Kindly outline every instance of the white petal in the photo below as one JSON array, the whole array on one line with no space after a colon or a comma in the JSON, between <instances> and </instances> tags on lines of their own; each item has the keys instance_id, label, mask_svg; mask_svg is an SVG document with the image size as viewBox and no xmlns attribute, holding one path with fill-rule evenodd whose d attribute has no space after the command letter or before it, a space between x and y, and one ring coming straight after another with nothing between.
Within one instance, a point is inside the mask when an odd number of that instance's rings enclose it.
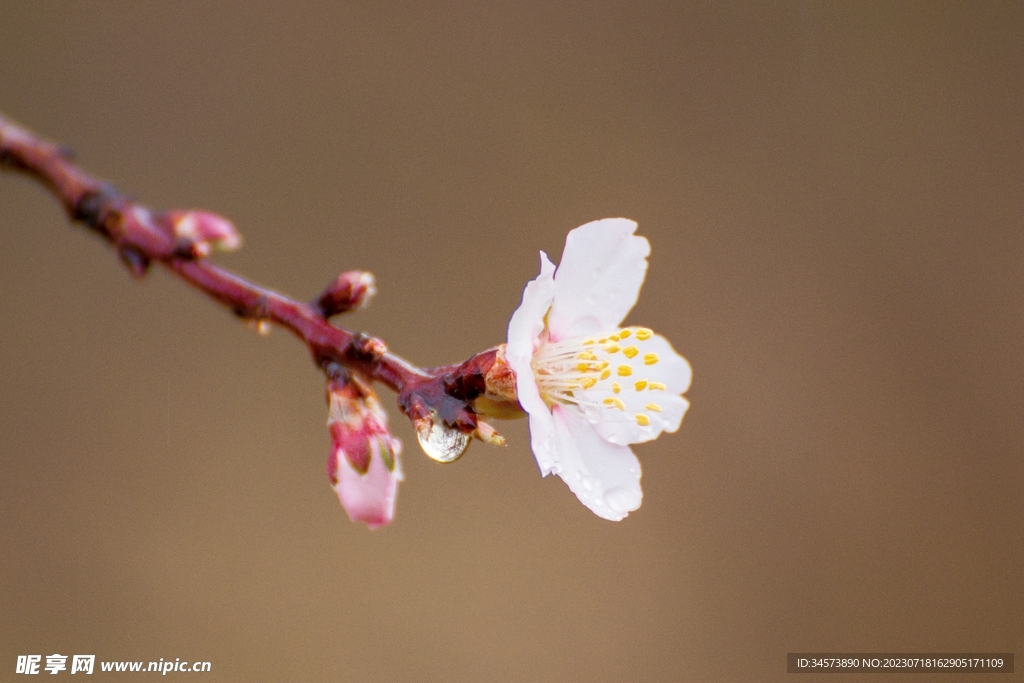
<instances>
[{"instance_id":1,"label":"white petal","mask_svg":"<svg viewBox=\"0 0 1024 683\"><path fill-rule=\"evenodd\" d=\"M639 462L628 446L612 444L599 436L584 417L565 407L557 405L552 410L555 471L584 504L599 516L612 521L620 520L639 507L642 501L640 482L641 470Z\"/></svg>"},{"instance_id":2,"label":"white petal","mask_svg":"<svg viewBox=\"0 0 1024 683\"><path fill-rule=\"evenodd\" d=\"M517 392L520 404L529 415L532 448L543 475L551 473L553 464L552 453L554 448L552 419L549 409L540 395L531 364L534 351L545 325L544 319L550 307L554 290L553 275L555 268L545 253L541 252L541 271L537 278L528 283L524 291L521 305L514 313L509 324L506 358L510 366L516 374Z\"/></svg>"},{"instance_id":3,"label":"white petal","mask_svg":"<svg viewBox=\"0 0 1024 683\"><path fill-rule=\"evenodd\" d=\"M544 252L540 252L541 262L541 271L537 278L526 284L520 306L513 314L508 327L508 341L506 349L506 358L519 377L533 374L530 365L533 354L538 344L538 340L545 327L545 317L552 303L554 292L553 274L556 269Z\"/></svg>"},{"instance_id":4,"label":"white petal","mask_svg":"<svg viewBox=\"0 0 1024 683\"><path fill-rule=\"evenodd\" d=\"M531 447L543 476L547 476L552 473L559 473L561 465L558 460L557 455L555 432L555 425L552 414L545 404L542 408L529 413L529 419Z\"/></svg>"},{"instance_id":5,"label":"white petal","mask_svg":"<svg viewBox=\"0 0 1024 683\"><path fill-rule=\"evenodd\" d=\"M677 430L689 404L680 394L689 388L692 376L690 364L673 349L667 339L642 328L633 327L618 333L624 337L591 347L600 360L609 362L609 376L577 394L581 408L599 435L615 444L639 443L655 439L662 432L673 432Z\"/></svg>"},{"instance_id":6,"label":"white petal","mask_svg":"<svg viewBox=\"0 0 1024 683\"><path fill-rule=\"evenodd\" d=\"M637 354L631 358L627 358L621 350L608 358L615 370L620 365L628 365L633 373L628 378L632 380L645 379L660 382L666 385L666 391L675 394L685 393L689 389L692 378L692 370L688 361L674 350L670 342L663 336L654 334L646 340L638 341L635 334L617 343L624 350L632 346L636 346ZM647 362L648 356L653 353L657 360L652 365Z\"/></svg>"},{"instance_id":7,"label":"white petal","mask_svg":"<svg viewBox=\"0 0 1024 683\"><path fill-rule=\"evenodd\" d=\"M689 406L689 402L681 396L662 392L660 396L627 396L621 392L616 396L626 403L625 411L615 408L586 406L584 411L595 430L601 437L615 444L630 444L646 442L657 438L663 431L671 433L679 429L683 417ZM636 415L645 415L649 421L647 425L641 425L637 420ZM595 393L595 398L599 400L612 396L611 392ZM651 405L657 406L660 410L650 409Z\"/></svg>"},{"instance_id":8,"label":"white petal","mask_svg":"<svg viewBox=\"0 0 1024 683\"><path fill-rule=\"evenodd\" d=\"M634 221L621 218L593 221L570 232L555 277L555 290L548 324L552 340L557 340L601 334L617 327L636 303L646 272L650 245L645 238L634 235L637 225Z\"/></svg>"}]
</instances>

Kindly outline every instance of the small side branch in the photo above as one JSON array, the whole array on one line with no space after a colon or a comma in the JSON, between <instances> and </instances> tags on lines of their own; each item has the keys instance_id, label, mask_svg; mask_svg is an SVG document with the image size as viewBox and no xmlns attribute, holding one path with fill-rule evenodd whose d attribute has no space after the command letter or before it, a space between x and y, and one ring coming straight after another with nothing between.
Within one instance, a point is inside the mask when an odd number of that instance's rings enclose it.
<instances>
[{"instance_id":1,"label":"small side branch","mask_svg":"<svg viewBox=\"0 0 1024 683\"><path fill-rule=\"evenodd\" d=\"M314 362L330 381L345 369L366 379L378 381L399 394L399 407L413 422L419 434L424 435L436 424L494 443L502 442L493 429L478 419L475 403L479 399L515 404L514 396L490 394L487 376L506 372L499 349L485 350L461 364L424 370L389 352L382 340L362 334L355 334L330 323L329 314L355 307L365 300L365 286L351 307L338 300L339 295L356 297L353 278L342 276L310 304L256 285L235 274L204 260L213 243L239 239L229 221L211 213L194 211L153 211L127 197L109 184L87 174L74 163L67 148L40 138L0 115L0 166L21 171L41 181L64 206L69 216L109 241L134 276L142 278L152 263L159 263L244 319L252 320L260 328L272 323L288 329L308 347ZM368 279L368 274L354 273Z\"/></svg>"}]
</instances>

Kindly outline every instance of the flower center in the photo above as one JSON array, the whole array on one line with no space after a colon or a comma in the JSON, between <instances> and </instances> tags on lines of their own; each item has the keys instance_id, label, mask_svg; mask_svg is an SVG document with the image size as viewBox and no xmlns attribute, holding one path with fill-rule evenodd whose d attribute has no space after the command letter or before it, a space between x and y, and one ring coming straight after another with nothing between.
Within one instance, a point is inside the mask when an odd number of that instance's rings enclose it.
<instances>
[{"instance_id":1,"label":"flower center","mask_svg":"<svg viewBox=\"0 0 1024 683\"><path fill-rule=\"evenodd\" d=\"M649 350L645 353L645 343L655 336L648 328L626 328L599 338L583 338L543 344L534 355L532 365L541 396L548 406L559 404L579 409L590 408L606 408L609 420L629 419L628 414L640 426L650 425L650 416L647 411L661 412L661 406L650 400L649 391L666 391L666 384L659 381L658 354Z\"/></svg>"}]
</instances>

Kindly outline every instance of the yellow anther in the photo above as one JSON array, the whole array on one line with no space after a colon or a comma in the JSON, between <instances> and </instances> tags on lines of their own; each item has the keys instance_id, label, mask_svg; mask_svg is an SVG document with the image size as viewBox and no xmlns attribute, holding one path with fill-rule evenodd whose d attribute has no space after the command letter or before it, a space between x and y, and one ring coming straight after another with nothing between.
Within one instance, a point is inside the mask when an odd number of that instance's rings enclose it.
<instances>
[{"instance_id":1,"label":"yellow anther","mask_svg":"<svg viewBox=\"0 0 1024 683\"><path fill-rule=\"evenodd\" d=\"M654 403L648 403L645 407L646 409L651 410L656 412L660 412L663 410L662 409L658 404Z\"/></svg>"},{"instance_id":2,"label":"yellow anther","mask_svg":"<svg viewBox=\"0 0 1024 683\"><path fill-rule=\"evenodd\" d=\"M609 367L609 361L605 360L606 361L601 361L601 362L596 368L596 370L603 370Z\"/></svg>"},{"instance_id":3,"label":"yellow anther","mask_svg":"<svg viewBox=\"0 0 1024 683\"><path fill-rule=\"evenodd\" d=\"M598 380L593 377L589 377L582 380L581 387L584 389L589 389L595 385Z\"/></svg>"},{"instance_id":4,"label":"yellow anther","mask_svg":"<svg viewBox=\"0 0 1024 683\"><path fill-rule=\"evenodd\" d=\"M647 328L638 328L636 331L636 335L637 339L643 341L649 339L654 335L653 331Z\"/></svg>"},{"instance_id":5,"label":"yellow anther","mask_svg":"<svg viewBox=\"0 0 1024 683\"><path fill-rule=\"evenodd\" d=\"M585 346L592 345L596 342L595 341L594 339L588 339L583 342L584 347Z\"/></svg>"},{"instance_id":6,"label":"yellow anther","mask_svg":"<svg viewBox=\"0 0 1024 683\"><path fill-rule=\"evenodd\" d=\"M617 374L624 377L626 376L630 376L633 372L631 367L627 365L620 365L617 370Z\"/></svg>"},{"instance_id":7,"label":"yellow anther","mask_svg":"<svg viewBox=\"0 0 1024 683\"><path fill-rule=\"evenodd\" d=\"M597 341L598 344L603 344L607 343L608 339L606 338L602 338Z\"/></svg>"},{"instance_id":8,"label":"yellow anther","mask_svg":"<svg viewBox=\"0 0 1024 683\"><path fill-rule=\"evenodd\" d=\"M582 353L578 354L577 358L581 360L598 360L597 356L589 351L585 351Z\"/></svg>"},{"instance_id":9,"label":"yellow anther","mask_svg":"<svg viewBox=\"0 0 1024 683\"><path fill-rule=\"evenodd\" d=\"M624 402L620 399L615 397L608 397L603 400L604 405L617 408L624 411L626 407Z\"/></svg>"},{"instance_id":10,"label":"yellow anther","mask_svg":"<svg viewBox=\"0 0 1024 683\"><path fill-rule=\"evenodd\" d=\"M651 352L653 353L648 353L644 355L643 360L646 365L652 365L657 363L659 359L658 354Z\"/></svg>"},{"instance_id":11,"label":"yellow anther","mask_svg":"<svg viewBox=\"0 0 1024 683\"><path fill-rule=\"evenodd\" d=\"M635 383L635 391L641 391L646 388L648 384L647 380L640 380Z\"/></svg>"},{"instance_id":12,"label":"yellow anther","mask_svg":"<svg viewBox=\"0 0 1024 683\"><path fill-rule=\"evenodd\" d=\"M600 380L604 380L608 378L609 377L611 373L610 369L605 368L601 373L600 378Z\"/></svg>"},{"instance_id":13,"label":"yellow anther","mask_svg":"<svg viewBox=\"0 0 1024 683\"><path fill-rule=\"evenodd\" d=\"M582 372L586 372L592 369L592 363L579 363L576 367L577 371Z\"/></svg>"},{"instance_id":14,"label":"yellow anther","mask_svg":"<svg viewBox=\"0 0 1024 683\"><path fill-rule=\"evenodd\" d=\"M630 346L622 350L624 354L627 358L632 358L636 356L639 352L638 347L634 346Z\"/></svg>"},{"instance_id":15,"label":"yellow anther","mask_svg":"<svg viewBox=\"0 0 1024 683\"><path fill-rule=\"evenodd\" d=\"M650 423L650 419L647 415L638 413L635 416L636 421L639 426L648 426Z\"/></svg>"},{"instance_id":16,"label":"yellow anther","mask_svg":"<svg viewBox=\"0 0 1024 683\"><path fill-rule=\"evenodd\" d=\"M666 385L662 383L658 382L650 382L648 386L649 390L666 390Z\"/></svg>"},{"instance_id":17,"label":"yellow anther","mask_svg":"<svg viewBox=\"0 0 1024 683\"><path fill-rule=\"evenodd\" d=\"M613 354L619 351L619 347L615 344L611 344L605 347L605 351L608 353Z\"/></svg>"},{"instance_id":18,"label":"yellow anther","mask_svg":"<svg viewBox=\"0 0 1024 683\"><path fill-rule=\"evenodd\" d=\"M613 393L618 394L621 390L621 385L617 382L613 382L612 385L612 389Z\"/></svg>"},{"instance_id":19,"label":"yellow anther","mask_svg":"<svg viewBox=\"0 0 1024 683\"><path fill-rule=\"evenodd\" d=\"M622 329L618 334L620 339L624 339L630 336L631 334L631 330L627 329Z\"/></svg>"}]
</instances>

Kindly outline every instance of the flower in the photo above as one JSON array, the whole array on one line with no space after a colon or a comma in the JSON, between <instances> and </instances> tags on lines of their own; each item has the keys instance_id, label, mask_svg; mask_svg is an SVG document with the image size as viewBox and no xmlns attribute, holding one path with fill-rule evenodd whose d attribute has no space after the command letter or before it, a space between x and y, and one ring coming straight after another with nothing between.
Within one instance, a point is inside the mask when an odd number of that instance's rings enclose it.
<instances>
[{"instance_id":1,"label":"flower","mask_svg":"<svg viewBox=\"0 0 1024 683\"><path fill-rule=\"evenodd\" d=\"M532 448L543 476L557 473L584 504L602 518L618 521L641 505L640 464L628 444L644 442L677 430L690 403L680 395L689 388L692 374L689 364L664 338L643 327L619 327L636 302L646 273L650 245L645 238L634 235L637 224L628 219L614 218L591 222L569 232L558 270L541 251L541 274L525 287L522 303L510 320L506 353L508 363L516 375L517 399L529 418Z\"/></svg>"},{"instance_id":2,"label":"flower","mask_svg":"<svg viewBox=\"0 0 1024 683\"><path fill-rule=\"evenodd\" d=\"M329 417L328 424L331 440L331 448L327 465L327 473L342 505L353 522L362 522L372 529L388 524L393 520L398 482L403 478L399 458L401 442L389 434L386 416L371 388L366 383L346 375L330 380L328 386Z\"/></svg>"}]
</instances>

